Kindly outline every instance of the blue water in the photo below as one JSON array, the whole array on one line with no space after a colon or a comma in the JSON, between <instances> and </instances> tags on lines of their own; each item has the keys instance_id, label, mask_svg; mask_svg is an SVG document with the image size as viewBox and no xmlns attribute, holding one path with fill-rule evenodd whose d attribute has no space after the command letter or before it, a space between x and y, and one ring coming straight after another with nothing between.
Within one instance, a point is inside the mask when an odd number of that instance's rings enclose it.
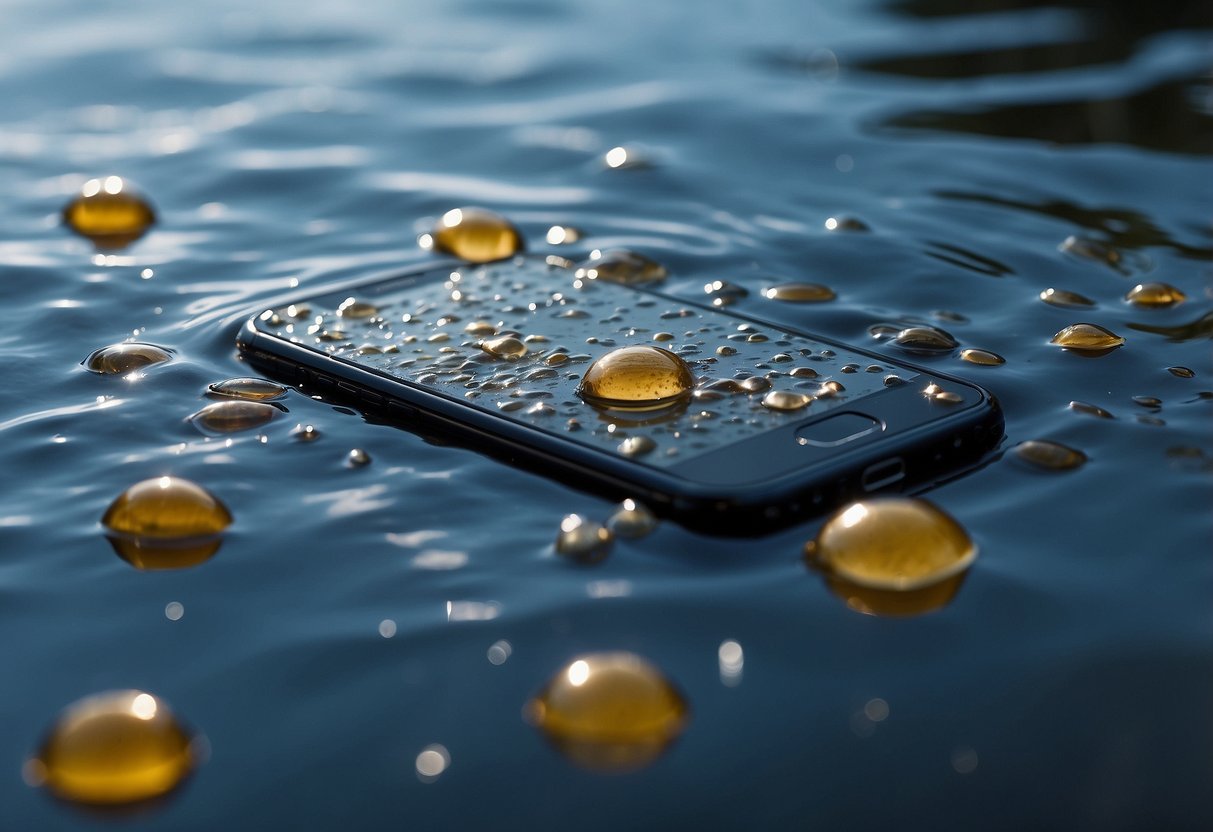
<instances>
[{"instance_id":1,"label":"blue water","mask_svg":"<svg viewBox=\"0 0 1213 832\"><path fill-rule=\"evenodd\" d=\"M0 337L5 382L0 402L0 623L5 684L0 699L0 828L45 830L113 827L24 785L19 770L62 706L101 689L139 687L160 695L209 739L211 758L175 798L127 821L147 829L298 829L574 825L580 828L934 828L1209 829L1207 786L1213 773L1212 357L1210 12L1205 4L951 2L710 4L501 2L338 5L300 2L101 5L5 1L0 41L0 297L10 317ZM234 334L248 314L336 277L429 261L414 237L446 209L474 203L505 213L540 252L548 225L575 224L590 235L571 252L626 245L668 265L668 290L694 300L716 278L749 287L740 312L894 353L867 332L875 324L924 320L1008 362L979 368L949 355L924 361L988 387L1007 411L1007 449L1028 438L1064 441L1091 458L1074 473L1033 472L1009 455L929 495L969 530L982 552L953 602L918 618L874 618L847 610L799 556L821 521L749 541L702 538L669 523L588 570L555 558L551 543L566 512L605 520L613 505L459 448L437 445L294 392L285 415L260 432L208 440L186 422L211 382L249 373L234 352ZM609 777L574 767L521 718L522 704L573 656L597 649L631 650L650 658L685 693L694 717L683 736L651 767ZM97 520L128 484L165 473L192 478L223 498L237 519L216 558L191 570L140 573L112 553ZM157 228L130 248L102 256L61 226L58 212L85 179L115 173L139 182L161 213ZM176 359L135 381L92 375L77 364L94 349L132 336L178 350ZM1085 320L1127 337L1115 353L1087 360L1047 343L1060 328ZM839 294L828 304L779 305L758 290L790 279L827 284ZM1171 282L1189 298L1170 310L1135 309L1121 299L1136 282ZM1117 247L1120 268L1058 250L1071 234ZM451 766L431 783L417 777L416 756L434 742L447 748ZM605 170L602 155L617 144L640 149L651 162L644 169ZM1037 298L1049 286L1087 294L1095 309L1056 309ZM716 651L728 639L744 647L743 676L722 678ZM870 232L828 232L828 217L861 218ZM1112 421L1068 410L1072 399L1105 407ZM343 465L355 446L374 458L365 469ZM301 422L322 432L311 444L290 437ZM513 649L500 666L486 656L501 639ZM864 716L873 699L887 702L887 719ZM1132 402L1134 395L1161 398L1157 412Z\"/></svg>"}]
</instances>

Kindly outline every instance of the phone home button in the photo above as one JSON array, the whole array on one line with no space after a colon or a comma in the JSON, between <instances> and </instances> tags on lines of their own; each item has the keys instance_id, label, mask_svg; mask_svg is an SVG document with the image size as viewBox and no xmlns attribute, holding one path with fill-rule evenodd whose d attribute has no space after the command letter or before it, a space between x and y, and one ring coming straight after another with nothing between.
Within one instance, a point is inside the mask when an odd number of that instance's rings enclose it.
<instances>
[{"instance_id":1,"label":"phone home button","mask_svg":"<svg viewBox=\"0 0 1213 832\"><path fill-rule=\"evenodd\" d=\"M885 425L879 420L866 415L854 412L844 412L831 415L801 427L795 434L797 443L803 445L826 448L836 447L883 430Z\"/></svg>"}]
</instances>

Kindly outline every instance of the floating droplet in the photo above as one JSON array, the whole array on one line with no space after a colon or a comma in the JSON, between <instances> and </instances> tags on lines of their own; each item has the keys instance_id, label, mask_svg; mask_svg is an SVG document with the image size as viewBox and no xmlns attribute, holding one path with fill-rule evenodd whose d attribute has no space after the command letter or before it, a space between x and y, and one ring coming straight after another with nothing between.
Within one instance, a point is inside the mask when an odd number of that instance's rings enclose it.
<instances>
[{"instance_id":1,"label":"floating droplet","mask_svg":"<svg viewBox=\"0 0 1213 832\"><path fill-rule=\"evenodd\" d=\"M370 456L364 449L358 448L354 448L349 451L346 458L346 466L353 468L359 468L367 465L372 461Z\"/></svg>"},{"instance_id":2,"label":"floating droplet","mask_svg":"<svg viewBox=\"0 0 1213 832\"><path fill-rule=\"evenodd\" d=\"M506 336L481 342L479 346L483 351L495 357L510 361L516 361L528 352L528 347L516 337Z\"/></svg>"},{"instance_id":3,"label":"floating droplet","mask_svg":"<svg viewBox=\"0 0 1213 832\"><path fill-rule=\"evenodd\" d=\"M657 447L657 444L651 437L641 435L637 436L629 437L621 442L618 449L621 454L628 457L637 457L645 455L651 452Z\"/></svg>"},{"instance_id":4,"label":"floating droplet","mask_svg":"<svg viewBox=\"0 0 1213 832\"><path fill-rule=\"evenodd\" d=\"M738 350L734 348L726 345L724 346L717 347L715 351L717 355L724 357L732 356L737 354Z\"/></svg>"},{"instance_id":5,"label":"floating droplet","mask_svg":"<svg viewBox=\"0 0 1213 832\"><path fill-rule=\"evenodd\" d=\"M607 528L618 537L632 539L644 537L656 529L658 522L657 518L643 505L632 499L625 499L613 515L607 520Z\"/></svg>"},{"instance_id":6,"label":"floating droplet","mask_svg":"<svg viewBox=\"0 0 1213 832\"><path fill-rule=\"evenodd\" d=\"M132 342L104 346L90 354L82 363L90 371L100 374L124 374L150 366L172 360L172 354L165 349L152 344Z\"/></svg>"},{"instance_id":7,"label":"floating droplet","mask_svg":"<svg viewBox=\"0 0 1213 832\"><path fill-rule=\"evenodd\" d=\"M635 345L616 349L598 358L587 369L578 388L578 395L592 405L634 409L649 409L663 407L685 397L691 390L694 380L691 370L684 360L668 350L645 345Z\"/></svg>"},{"instance_id":8,"label":"floating droplet","mask_svg":"<svg viewBox=\"0 0 1213 832\"><path fill-rule=\"evenodd\" d=\"M609 150L604 156L604 162L607 168L615 170L648 168L653 163L644 152L634 147L616 146Z\"/></svg>"},{"instance_id":9,"label":"floating droplet","mask_svg":"<svg viewBox=\"0 0 1213 832\"><path fill-rule=\"evenodd\" d=\"M1098 241L1071 235L1059 245L1059 250L1086 259L1093 260L1114 267L1118 266L1123 262L1123 257L1120 251L1111 245Z\"/></svg>"},{"instance_id":10,"label":"floating droplet","mask_svg":"<svg viewBox=\"0 0 1213 832\"><path fill-rule=\"evenodd\" d=\"M1167 367L1168 372L1177 377L1184 378L1192 378L1195 376L1195 372L1189 368L1180 366Z\"/></svg>"},{"instance_id":11,"label":"floating droplet","mask_svg":"<svg viewBox=\"0 0 1213 832\"><path fill-rule=\"evenodd\" d=\"M1067 349L1079 352L1102 354L1124 344L1124 338L1100 326L1087 323L1079 323L1067 327L1055 334L1049 342Z\"/></svg>"},{"instance_id":12,"label":"floating droplet","mask_svg":"<svg viewBox=\"0 0 1213 832\"><path fill-rule=\"evenodd\" d=\"M829 231L858 232L865 232L871 229L866 223L856 218L843 216L845 217L833 217L827 218L824 223L825 229Z\"/></svg>"},{"instance_id":13,"label":"floating droplet","mask_svg":"<svg viewBox=\"0 0 1213 832\"><path fill-rule=\"evenodd\" d=\"M927 501L907 497L855 503L830 517L813 540L806 545L806 559L826 573L830 588L854 610L875 615L913 615L938 609L951 599L976 556L977 548L967 533L953 518Z\"/></svg>"},{"instance_id":14,"label":"floating droplet","mask_svg":"<svg viewBox=\"0 0 1213 832\"><path fill-rule=\"evenodd\" d=\"M584 232L578 228L570 226L553 225L548 230L546 234L546 240L549 245L562 245L574 243L578 241L584 236Z\"/></svg>"},{"instance_id":15,"label":"floating droplet","mask_svg":"<svg viewBox=\"0 0 1213 832\"><path fill-rule=\"evenodd\" d=\"M1080 294L1065 290L1050 288L1040 292L1040 299L1046 303L1056 306L1077 308L1084 307L1092 307L1096 305L1094 301Z\"/></svg>"},{"instance_id":16,"label":"floating droplet","mask_svg":"<svg viewBox=\"0 0 1213 832\"><path fill-rule=\"evenodd\" d=\"M319 430L310 424L299 424L291 433L292 437L298 441L310 443L319 439L321 434Z\"/></svg>"},{"instance_id":17,"label":"floating droplet","mask_svg":"<svg viewBox=\"0 0 1213 832\"><path fill-rule=\"evenodd\" d=\"M481 208L456 208L444 214L432 233L433 248L474 263L490 262L512 256L524 250L525 246L522 236L515 226L499 214Z\"/></svg>"},{"instance_id":18,"label":"floating droplet","mask_svg":"<svg viewBox=\"0 0 1213 832\"><path fill-rule=\"evenodd\" d=\"M1146 307L1167 307L1177 305L1186 300L1186 295L1179 289L1166 283L1152 282L1138 284L1126 294L1125 300L1137 306Z\"/></svg>"},{"instance_id":19,"label":"floating droplet","mask_svg":"<svg viewBox=\"0 0 1213 832\"><path fill-rule=\"evenodd\" d=\"M558 366L566 363L570 360L568 355L563 353L552 353L544 358L544 363L549 366Z\"/></svg>"},{"instance_id":20,"label":"floating droplet","mask_svg":"<svg viewBox=\"0 0 1213 832\"><path fill-rule=\"evenodd\" d=\"M33 785L44 785L60 798L81 804L115 806L135 803L165 795L180 785L199 762L190 731L182 725L163 701L138 689L102 692L76 701L62 712L35 757L27 763L26 776Z\"/></svg>"},{"instance_id":21,"label":"floating droplet","mask_svg":"<svg viewBox=\"0 0 1213 832\"><path fill-rule=\"evenodd\" d=\"M828 287L820 284L802 283L788 283L765 288L762 292L763 297L773 300L797 303L827 302L836 299L836 293Z\"/></svg>"},{"instance_id":22,"label":"floating droplet","mask_svg":"<svg viewBox=\"0 0 1213 832\"><path fill-rule=\"evenodd\" d=\"M1084 453L1060 443L1047 440L1028 440L1018 444L1013 450L1018 458L1038 468L1057 471L1077 469L1087 461L1087 457Z\"/></svg>"},{"instance_id":23,"label":"floating droplet","mask_svg":"<svg viewBox=\"0 0 1213 832\"><path fill-rule=\"evenodd\" d=\"M189 480L165 476L141 481L130 487L111 503L101 521L108 531L107 536L118 555L139 569L149 570L181 568L196 565L210 558L221 545L220 534L232 523L232 517L226 506L207 490Z\"/></svg>"},{"instance_id":24,"label":"floating droplet","mask_svg":"<svg viewBox=\"0 0 1213 832\"><path fill-rule=\"evenodd\" d=\"M1087 415L1105 419L1111 419L1115 418L1112 413L1096 405L1078 401L1071 401L1068 406L1070 410Z\"/></svg>"},{"instance_id":25,"label":"floating droplet","mask_svg":"<svg viewBox=\"0 0 1213 832\"><path fill-rule=\"evenodd\" d=\"M901 330L893 341L905 351L914 353L927 354L947 352L956 348L958 344L952 335L941 329L925 326L917 326L906 328Z\"/></svg>"},{"instance_id":26,"label":"floating droplet","mask_svg":"<svg viewBox=\"0 0 1213 832\"><path fill-rule=\"evenodd\" d=\"M588 769L604 772L624 772L638 769L653 763L684 730L689 718L689 710L683 697L654 665L634 654L623 652L584 654L561 670L526 706L525 715L561 753L573 762Z\"/></svg>"},{"instance_id":27,"label":"floating droplet","mask_svg":"<svg viewBox=\"0 0 1213 832\"><path fill-rule=\"evenodd\" d=\"M1156 397L1148 396L1132 396L1132 401L1140 406L1152 409L1157 409L1162 407L1162 400Z\"/></svg>"},{"instance_id":28,"label":"floating droplet","mask_svg":"<svg viewBox=\"0 0 1213 832\"><path fill-rule=\"evenodd\" d=\"M765 395L761 402L763 406L769 409L781 411L793 411L802 409L811 403L812 397L801 393L779 390L772 390Z\"/></svg>"},{"instance_id":29,"label":"floating droplet","mask_svg":"<svg viewBox=\"0 0 1213 832\"><path fill-rule=\"evenodd\" d=\"M588 259L580 264L574 276L579 280L592 280L599 279L609 282L630 285L638 285L659 282L667 278L668 272L664 266L632 251L620 249L604 251L596 250L592 251Z\"/></svg>"},{"instance_id":30,"label":"floating droplet","mask_svg":"<svg viewBox=\"0 0 1213 832\"><path fill-rule=\"evenodd\" d=\"M281 398L288 392L286 387L264 379L263 378L235 378L213 383L208 388L210 393L221 396L261 401Z\"/></svg>"},{"instance_id":31,"label":"floating droplet","mask_svg":"<svg viewBox=\"0 0 1213 832\"><path fill-rule=\"evenodd\" d=\"M243 400L218 401L208 405L189 417L189 421L203 433L214 434L231 433L253 429L269 423L280 411L274 406L264 402Z\"/></svg>"},{"instance_id":32,"label":"floating droplet","mask_svg":"<svg viewBox=\"0 0 1213 832\"><path fill-rule=\"evenodd\" d=\"M738 386L742 392L749 394L764 392L771 388L771 382L766 378L759 376L752 376L738 381Z\"/></svg>"},{"instance_id":33,"label":"floating droplet","mask_svg":"<svg viewBox=\"0 0 1213 832\"><path fill-rule=\"evenodd\" d=\"M569 514L562 520L555 545L556 552L577 561L585 563L596 563L605 559L611 548L614 538L613 533L601 524L586 519L576 514Z\"/></svg>"},{"instance_id":34,"label":"floating droplet","mask_svg":"<svg viewBox=\"0 0 1213 832\"><path fill-rule=\"evenodd\" d=\"M978 349L969 348L962 350L959 354L961 359L970 363L985 366L995 366L1004 364L1005 360L1002 356L989 351Z\"/></svg>"},{"instance_id":35,"label":"floating droplet","mask_svg":"<svg viewBox=\"0 0 1213 832\"><path fill-rule=\"evenodd\" d=\"M103 179L92 179L85 183L78 195L69 202L63 211L63 221L72 231L91 240L99 248L108 249L125 247L143 236L156 220L155 213L149 201L120 177L110 176Z\"/></svg>"},{"instance_id":36,"label":"floating droplet","mask_svg":"<svg viewBox=\"0 0 1213 832\"><path fill-rule=\"evenodd\" d=\"M748 296L749 292L745 287L722 280L715 280L704 284L704 291L713 306L718 307L728 306Z\"/></svg>"}]
</instances>

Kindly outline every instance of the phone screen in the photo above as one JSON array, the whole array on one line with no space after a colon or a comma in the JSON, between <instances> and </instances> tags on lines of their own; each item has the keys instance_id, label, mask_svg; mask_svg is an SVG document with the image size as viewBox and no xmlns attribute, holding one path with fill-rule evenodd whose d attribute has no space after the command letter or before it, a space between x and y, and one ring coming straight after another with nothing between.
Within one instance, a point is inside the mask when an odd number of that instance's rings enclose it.
<instances>
[{"instance_id":1,"label":"phone screen","mask_svg":"<svg viewBox=\"0 0 1213 832\"><path fill-rule=\"evenodd\" d=\"M400 277L264 312L258 327L272 335L547 431L655 466L669 467L773 429L804 421L916 377L912 370L837 346L600 279L592 279L567 267L526 259Z\"/></svg>"}]
</instances>

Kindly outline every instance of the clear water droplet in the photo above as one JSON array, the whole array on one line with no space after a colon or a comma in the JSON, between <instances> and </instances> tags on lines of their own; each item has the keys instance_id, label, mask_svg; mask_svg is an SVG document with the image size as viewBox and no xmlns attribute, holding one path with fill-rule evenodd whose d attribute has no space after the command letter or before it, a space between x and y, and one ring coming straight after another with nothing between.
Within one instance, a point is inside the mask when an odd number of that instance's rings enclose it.
<instances>
[{"instance_id":1,"label":"clear water droplet","mask_svg":"<svg viewBox=\"0 0 1213 832\"><path fill-rule=\"evenodd\" d=\"M132 342L104 346L90 354L82 363L89 371L100 374L124 374L157 364L172 360L172 354L168 350L152 344Z\"/></svg>"},{"instance_id":2,"label":"clear water droplet","mask_svg":"<svg viewBox=\"0 0 1213 832\"><path fill-rule=\"evenodd\" d=\"M117 554L137 568L147 570L183 568L196 565L210 558L221 545L220 534L232 523L232 516L227 507L206 489L186 479L166 476L144 480L129 487L110 504L101 521Z\"/></svg>"},{"instance_id":3,"label":"clear water droplet","mask_svg":"<svg viewBox=\"0 0 1213 832\"><path fill-rule=\"evenodd\" d=\"M765 395L761 402L763 406L769 409L781 411L793 411L805 408L812 402L812 397L801 393L779 390L772 390Z\"/></svg>"},{"instance_id":4,"label":"clear water droplet","mask_svg":"<svg viewBox=\"0 0 1213 832\"><path fill-rule=\"evenodd\" d=\"M607 522L607 528L618 538L637 539L648 535L656 529L658 521L651 511L642 504L632 499L625 499Z\"/></svg>"},{"instance_id":5,"label":"clear water droplet","mask_svg":"<svg viewBox=\"0 0 1213 832\"><path fill-rule=\"evenodd\" d=\"M1082 466L1087 460L1087 456L1082 452L1060 443L1047 440L1028 440L1015 445L1014 452L1017 458L1035 467L1052 471L1072 470Z\"/></svg>"},{"instance_id":6,"label":"clear water droplet","mask_svg":"<svg viewBox=\"0 0 1213 832\"><path fill-rule=\"evenodd\" d=\"M995 366L1005 364L1005 359L1001 356L995 353L979 349L969 348L962 350L959 354L960 358L967 362L983 366Z\"/></svg>"},{"instance_id":7,"label":"clear water droplet","mask_svg":"<svg viewBox=\"0 0 1213 832\"><path fill-rule=\"evenodd\" d=\"M836 299L836 293L828 287L820 284L804 283L787 283L764 288L762 292L763 297L773 300L795 303L816 303L830 301Z\"/></svg>"},{"instance_id":8,"label":"clear water droplet","mask_svg":"<svg viewBox=\"0 0 1213 832\"><path fill-rule=\"evenodd\" d=\"M657 444L652 438L642 435L625 438L618 447L618 452L627 457L633 458L643 456L651 452L656 449Z\"/></svg>"},{"instance_id":9,"label":"clear water droplet","mask_svg":"<svg viewBox=\"0 0 1213 832\"><path fill-rule=\"evenodd\" d=\"M484 263L511 257L523 251L525 246L522 235L510 221L497 213L483 209L466 207L451 210L442 216L431 235L434 249L474 263Z\"/></svg>"},{"instance_id":10,"label":"clear water droplet","mask_svg":"<svg viewBox=\"0 0 1213 832\"><path fill-rule=\"evenodd\" d=\"M1051 305L1066 308L1087 308L1096 306L1094 301L1080 294L1062 289L1049 288L1041 292L1039 297L1044 302Z\"/></svg>"},{"instance_id":11,"label":"clear water droplet","mask_svg":"<svg viewBox=\"0 0 1213 832\"><path fill-rule=\"evenodd\" d=\"M506 336L483 341L478 345L483 351L495 357L510 361L516 361L528 352L527 346L518 338L510 336Z\"/></svg>"},{"instance_id":12,"label":"clear water droplet","mask_svg":"<svg viewBox=\"0 0 1213 832\"><path fill-rule=\"evenodd\" d=\"M1102 354L1124 344L1124 338L1098 325L1087 323L1079 323L1067 327L1055 334L1049 342L1064 348L1078 352Z\"/></svg>"},{"instance_id":13,"label":"clear water droplet","mask_svg":"<svg viewBox=\"0 0 1213 832\"><path fill-rule=\"evenodd\" d=\"M1125 300L1133 305L1143 307L1168 307L1178 305L1187 299L1185 294L1177 288L1169 284L1159 282L1139 283L1125 295Z\"/></svg>"},{"instance_id":14,"label":"clear water droplet","mask_svg":"<svg viewBox=\"0 0 1213 832\"><path fill-rule=\"evenodd\" d=\"M582 563L597 563L606 558L613 544L614 536L611 531L599 523L587 519L577 514L569 514L563 518L555 543L555 551L559 554Z\"/></svg>"},{"instance_id":15,"label":"clear water droplet","mask_svg":"<svg viewBox=\"0 0 1213 832\"><path fill-rule=\"evenodd\" d=\"M580 264L574 275L577 280L592 280L599 279L609 282L627 285L639 285L660 282L668 276L668 271L664 266L638 253L621 249L604 251L594 250L586 261Z\"/></svg>"},{"instance_id":16,"label":"clear water droplet","mask_svg":"<svg viewBox=\"0 0 1213 832\"><path fill-rule=\"evenodd\" d=\"M916 326L902 329L892 341L907 352L923 354L934 354L948 352L956 348L958 344L954 337L949 333L941 329L925 326Z\"/></svg>"},{"instance_id":17,"label":"clear water droplet","mask_svg":"<svg viewBox=\"0 0 1213 832\"><path fill-rule=\"evenodd\" d=\"M286 395L287 388L279 384L264 379L244 377L230 379L213 383L207 388L210 393L221 396L259 401L265 401L279 399Z\"/></svg>"},{"instance_id":18,"label":"clear water droplet","mask_svg":"<svg viewBox=\"0 0 1213 832\"><path fill-rule=\"evenodd\" d=\"M350 450L346 457L346 466L353 468L358 468L366 466L372 461L370 455L363 449L359 448L355 448Z\"/></svg>"},{"instance_id":19,"label":"clear water droplet","mask_svg":"<svg viewBox=\"0 0 1213 832\"><path fill-rule=\"evenodd\" d=\"M74 233L90 239L98 249L124 248L142 237L156 221L155 212L147 198L120 177L111 176L104 179L90 179L63 210L63 221Z\"/></svg>"},{"instance_id":20,"label":"clear water droplet","mask_svg":"<svg viewBox=\"0 0 1213 832\"><path fill-rule=\"evenodd\" d=\"M686 397L693 387L694 379L689 367L683 359L668 350L645 345L636 345L616 349L600 357L588 367L577 390L579 396L590 404L607 407L642 409L663 407Z\"/></svg>"}]
</instances>

